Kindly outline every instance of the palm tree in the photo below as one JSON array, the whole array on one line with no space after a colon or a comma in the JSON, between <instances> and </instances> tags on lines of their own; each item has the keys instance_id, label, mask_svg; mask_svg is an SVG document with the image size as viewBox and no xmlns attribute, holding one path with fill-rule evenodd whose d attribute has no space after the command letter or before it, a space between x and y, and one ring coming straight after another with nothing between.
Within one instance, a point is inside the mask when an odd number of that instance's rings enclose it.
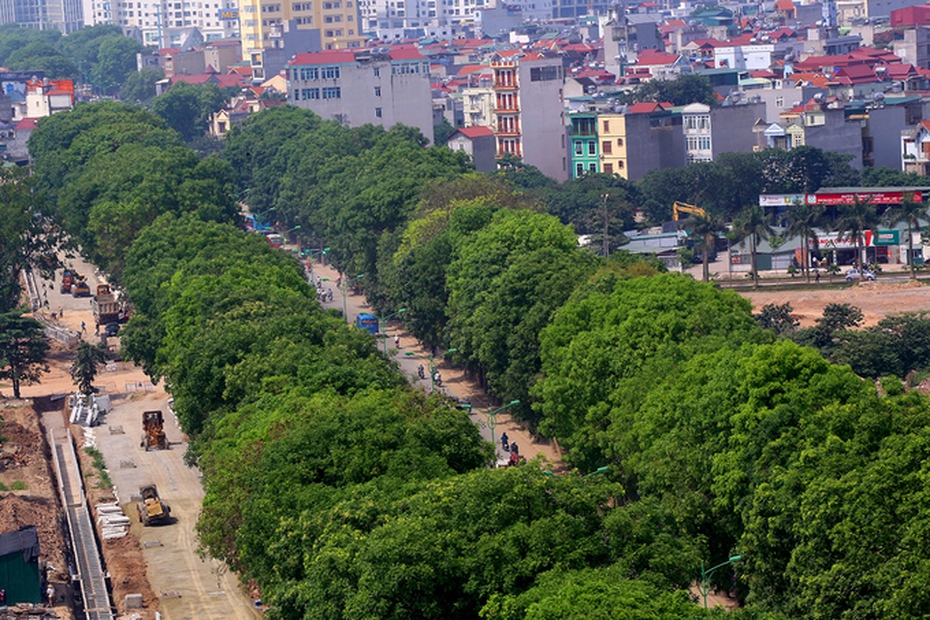
<instances>
[{"instance_id":1,"label":"palm tree","mask_svg":"<svg viewBox=\"0 0 930 620\"><path fill-rule=\"evenodd\" d=\"M870 198L861 199L856 194L852 203L844 207L834 226L839 238L849 235L855 239L857 250L859 274L861 281L865 279L865 262L863 258L864 250L864 233L871 230L873 235L877 234L877 228L879 224L879 218L875 206Z\"/></svg>"},{"instance_id":2,"label":"palm tree","mask_svg":"<svg viewBox=\"0 0 930 620\"><path fill-rule=\"evenodd\" d=\"M821 222L824 211L823 207L819 205L810 205L796 201L787 207L787 212L790 222L786 230L786 237L800 236L802 240L804 263L804 269L808 285L810 282L810 258L809 251L810 239L817 239L817 228Z\"/></svg>"},{"instance_id":3,"label":"palm tree","mask_svg":"<svg viewBox=\"0 0 930 620\"><path fill-rule=\"evenodd\" d=\"M758 246L761 241L774 235L774 231L766 218L762 207L755 205L751 205L744 208L733 222L731 232L731 237L736 243L748 239L750 248L751 262L754 289L758 287L758 280L757 257Z\"/></svg>"},{"instance_id":4,"label":"palm tree","mask_svg":"<svg viewBox=\"0 0 930 620\"><path fill-rule=\"evenodd\" d=\"M928 214L928 208L926 203L912 200L912 195L905 195L905 198L901 205L890 210L888 214L888 220L889 226L894 226L901 222L906 222L908 231L908 253L911 279L916 281L916 274L913 256L913 233L916 229L919 233L921 221L926 222L930 222L930 214Z\"/></svg>"},{"instance_id":5,"label":"palm tree","mask_svg":"<svg viewBox=\"0 0 930 620\"><path fill-rule=\"evenodd\" d=\"M709 258L711 253L715 250L717 235L726 230L725 222L718 216L713 214L704 216L696 215L689 219L689 228L688 236L696 242L697 247L701 248L703 272L703 282L709 282Z\"/></svg>"}]
</instances>

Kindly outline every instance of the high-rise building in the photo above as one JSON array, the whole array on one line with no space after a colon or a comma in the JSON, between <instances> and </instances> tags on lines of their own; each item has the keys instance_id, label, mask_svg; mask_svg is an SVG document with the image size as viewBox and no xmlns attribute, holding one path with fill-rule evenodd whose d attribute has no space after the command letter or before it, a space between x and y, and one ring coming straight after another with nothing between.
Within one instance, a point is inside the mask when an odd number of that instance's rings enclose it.
<instances>
[{"instance_id":1,"label":"high-rise building","mask_svg":"<svg viewBox=\"0 0 930 620\"><path fill-rule=\"evenodd\" d=\"M190 31L196 28L205 42L234 37L239 31L237 0L192 1L188 0L175 1L169 0L83 0L84 25L111 24L119 26L125 35L139 39L144 45L164 48L181 46L185 40L191 40Z\"/></svg>"},{"instance_id":2,"label":"high-rise building","mask_svg":"<svg viewBox=\"0 0 930 620\"><path fill-rule=\"evenodd\" d=\"M70 33L83 27L81 0L3 0L0 4L0 23L15 23L28 28L43 30L50 29L57 29L66 34Z\"/></svg>"}]
</instances>

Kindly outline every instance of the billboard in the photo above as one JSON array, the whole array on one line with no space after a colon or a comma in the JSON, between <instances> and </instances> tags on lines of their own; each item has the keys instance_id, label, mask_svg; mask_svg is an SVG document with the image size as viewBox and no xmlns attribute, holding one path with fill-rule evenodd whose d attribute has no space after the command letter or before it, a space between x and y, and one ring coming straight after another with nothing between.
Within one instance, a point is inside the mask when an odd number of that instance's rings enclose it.
<instances>
[{"instance_id":1,"label":"billboard","mask_svg":"<svg viewBox=\"0 0 930 620\"><path fill-rule=\"evenodd\" d=\"M227 8L225 9L220 9L218 12L218 20L239 20L239 12L238 8Z\"/></svg>"},{"instance_id":2,"label":"billboard","mask_svg":"<svg viewBox=\"0 0 930 620\"><path fill-rule=\"evenodd\" d=\"M853 204L856 199L863 201L867 200L876 205L884 205L901 204L906 198L919 203L924 199L921 190L914 191L887 191L873 192L867 191L851 193L837 193L825 192L807 195L807 203L811 205L844 205Z\"/></svg>"}]
</instances>

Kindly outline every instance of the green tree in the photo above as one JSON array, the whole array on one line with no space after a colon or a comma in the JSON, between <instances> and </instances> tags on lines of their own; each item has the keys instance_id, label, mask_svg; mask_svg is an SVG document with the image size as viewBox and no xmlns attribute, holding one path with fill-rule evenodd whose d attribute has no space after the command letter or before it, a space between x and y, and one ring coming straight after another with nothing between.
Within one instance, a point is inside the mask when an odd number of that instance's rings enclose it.
<instances>
[{"instance_id":1,"label":"green tree","mask_svg":"<svg viewBox=\"0 0 930 620\"><path fill-rule=\"evenodd\" d=\"M865 256L864 239L866 231L871 231L873 235L877 235L877 231L880 221L875 204L868 198L860 199L858 195L853 197L853 202L843 206L835 222L833 227L840 237L847 236L854 240L857 250L857 265L860 271L860 280L864 280L866 263Z\"/></svg>"},{"instance_id":2,"label":"green tree","mask_svg":"<svg viewBox=\"0 0 930 620\"><path fill-rule=\"evenodd\" d=\"M135 72L128 75L119 90L120 99L128 103L135 103L143 105L147 105L156 97L156 92L155 83L164 78L164 73L160 68L146 67L139 71Z\"/></svg>"},{"instance_id":3,"label":"green tree","mask_svg":"<svg viewBox=\"0 0 930 620\"><path fill-rule=\"evenodd\" d=\"M760 313L755 315L755 319L760 326L765 329L772 329L780 335L790 334L798 327L799 321L791 316L793 308L789 302L781 305L771 304L767 304L763 306Z\"/></svg>"},{"instance_id":4,"label":"green tree","mask_svg":"<svg viewBox=\"0 0 930 620\"><path fill-rule=\"evenodd\" d=\"M35 185L34 180L25 169L1 169L0 174L0 313L10 312L21 303L23 271L34 271L50 277L58 263L56 256L61 237L56 224L48 215L42 195L34 191Z\"/></svg>"},{"instance_id":5,"label":"green tree","mask_svg":"<svg viewBox=\"0 0 930 620\"><path fill-rule=\"evenodd\" d=\"M910 269L911 279L916 281L916 268L914 260L913 241L913 232L921 230L921 222L930 222L927 204L922 201L914 201L911 196L906 196L902 204L891 209L887 215L888 225L892 227L902 222L906 223L908 238L908 262Z\"/></svg>"},{"instance_id":6,"label":"green tree","mask_svg":"<svg viewBox=\"0 0 930 620\"><path fill-rule=\"evenodd\" d=\"M93 84L99 93L106 95L114 94L132 73L136 71L136 55L144 50L142 45L134 39L123 36L108 36L101 41L97 53L97 62L91 72Z\"/></svg>"},{"instance_id":7,"label":"green tree","mask_svg":"<svg viewBox=\"0 0 930 620\"><path fill-rule=\"evenodd\" d=\"M757 262L758 247L761 241L772 236L774 231L768 221L762 208L757 205L751 205L744 208L738 217L732 222L731 235L733 240L737 242L748 240L751 259L751 268L754 288L758 287L759 276Z\"/></svg>"},{"instance_id":8,"label":"green tree","mask_svg":"<svg viewBox=\"0 0 930 620\"><path fill-rule=\"evenodd\" d=\"M803 268L809 285L810 282L810 242L817 239L818 227L822 224L824 210L822 206L805 204L800 202L795 202L787 207L787 215L789 219L789 223L785 232L788 237L799 236L802 242L802 255L804 259Z\"/></svg>"},{"instance_id":9,"label":"green tree","mask_svg":"<svg viewBox=\"0 0 930 620\"><path fill-rule=\"evenodd\" d=\"M62 54L50 43L39 41L33 41L11 53L5 63L11 69L21 71L40 70L45 72L46 77L53 79L59 79L78 78L80 74L78 68L72 60Z\"/></svg>"},{"instance_id":10,"label":"green tree","mask_svg":"<svg viewBox=\"0 0 930 620\"><path fill-rule=\"evenodd\" d=\"M119 26L111 24L97 24L71 33L59 40L57 46L65 56L71 59L77 66L80 71L82 80L86 83L91 83L93 79L93 69L99 61L99 52L101 43L109 38L123 36Z\"/></svg>"},{"instance_id":11,"label":"green tree","mask_svg":"<svg viewBox=\"0 0 930 620\"><path fill-rule=\"evenodd\" d=\"M725 222L718 216L711 214L706 216L697 215L689 219L689 237L694 240L701 251L703 282L710 282L710 277L709 267L711 254L716 252L717 236L727 230Z\"/></svg>"},{"instance_id":12,"label":"green tree","mask_svg":"<svg viewBox=\"0 0 930 620\"><path fill-rule=\"evenodd\" d=\"M166 121L168 125L179 133L186 142L205 132L206 127L201 120L201 114L200 87L184 82L177 82L166 92L156 97L152 102L152 110Z\"/></svg>"},{"instance_id":13,"label":"green tree","mask_svg":"<svg viewBox=\"0 0 930 620\"><path fill-rule=\"evenodd\" d=\"M15 309L0 313L0 378L10 380L12 384L14 398L21 398L21 386L37 383L43 373L48 372L49 368L46 359L49 346L43 334L42 325L34 319L24 316L26 309Z\"/></svg>"},{"instance_id":14,"label":"green tree","mask_svg":"<svg viewBox=\"0 0 930 620\"><path fill-rule=\"evenodd\" d=\"M92 345L83 341L79 344L72 367L72 377L81 394L88 395L95 394L98 390L93 384L100 366L106 362L106 350L100 345Z\"/></svg>"},{"instance_id":15,"label":"green tree","mask_svg":"<svg viewBox=\"0 0 930 620\"><path fill-rule=\"evenodd\" d=\"M718 101L709 78L699 74L684 74L673 80L651 80L638 87L633 94L633 101L669 102L676 106L681 106L693 103L703 103L707 105L717 105Z\"/></svg>"}]
</instances>

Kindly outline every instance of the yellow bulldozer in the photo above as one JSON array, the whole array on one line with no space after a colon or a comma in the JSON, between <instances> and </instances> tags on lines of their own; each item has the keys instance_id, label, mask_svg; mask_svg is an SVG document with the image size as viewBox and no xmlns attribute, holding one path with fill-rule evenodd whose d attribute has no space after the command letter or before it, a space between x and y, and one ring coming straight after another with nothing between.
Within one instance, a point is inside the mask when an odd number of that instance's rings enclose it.
<instances>
[{"instance_id":1,"label":"yellow bulldozer","mask_svg":"<svg viewBox=\"0 0 930 620\"><path fill-rule=\"evenodd\" d=\"M169 444L164 429L164 420L162 412L159 410L143 412L143 432L141 446L147 451L154 449L169 449Z\"/></svg>"}]
</instances>

